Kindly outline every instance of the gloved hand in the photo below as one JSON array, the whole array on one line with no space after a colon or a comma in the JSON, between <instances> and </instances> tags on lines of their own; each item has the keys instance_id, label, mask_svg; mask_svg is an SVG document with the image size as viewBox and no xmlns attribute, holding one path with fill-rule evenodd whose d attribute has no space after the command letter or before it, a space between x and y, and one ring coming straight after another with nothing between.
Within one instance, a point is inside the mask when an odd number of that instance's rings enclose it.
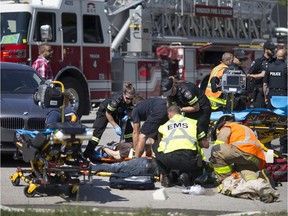
<instances>
[{"instance_id":1,"label":"gloved hand","mask_svg":"<svg viewBox=\"0 0 288 216\"><path fill-rule=\"evenodd\" d=\"M117 124L114 128L117 135L121 136L122 132L120 127L119 127Z\"/></svg>"},{"instance_id":2,"label":"gloved hand","mask_svg":"<svg viewBox=\"0 0 288 216\"><path fill-rule=\"evenodd\" d=\"M128 116L126 114L122 119L122 121L127 121L128 120Z\"/></svg>"}]
</instances>

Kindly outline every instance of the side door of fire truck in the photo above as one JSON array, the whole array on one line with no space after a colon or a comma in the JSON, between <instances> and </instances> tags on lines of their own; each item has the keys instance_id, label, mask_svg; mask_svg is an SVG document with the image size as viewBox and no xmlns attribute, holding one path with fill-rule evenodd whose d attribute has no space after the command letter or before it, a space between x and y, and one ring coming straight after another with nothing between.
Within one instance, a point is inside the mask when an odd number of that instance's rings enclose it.
<instances>
[{"instance_id":1,"label":"side door of fire truck","mask_svg":"<svg viewBox=\"0 0 288 216\"><path fill-rule=\"evenodd\" d=\"M53 52L53 56L51 60L51 66L55 80L59 80L64 84L65 88L70 90L73 94L75 98L74 106L79 116L89 114L90 108L90 101L87 81L83 72L82 60L83 58L81 46L82 48L81 17L79 14L80 8L80 1L63 1L58 9L51 7L36 7L33 14L32 26L34 26L34 32L32 32L32 47L31 45L32 63L37 58L38 52L38 45L44 42L41 36L41 26L46 25L51 26L52 38L45 41L52 46Z\"/></svg>"},{"instance_id":2,"label":"side door of fire truck","mask_svg":"<svg viewBox=\"0 0 288 216\"><path fill-rule=\"evenodd\" d=\"M99 103L104 99L110 96L111 92L111 66L110 45L111 43L110 38L109 23L107 17L105 13L104 3L101 1L90 1L82 0L81 3L81 30L83 34L82 47L81 51L82 55L83 70L88 82L88 86L90 91L91 103Z\"/></svg>"}]
</instances>

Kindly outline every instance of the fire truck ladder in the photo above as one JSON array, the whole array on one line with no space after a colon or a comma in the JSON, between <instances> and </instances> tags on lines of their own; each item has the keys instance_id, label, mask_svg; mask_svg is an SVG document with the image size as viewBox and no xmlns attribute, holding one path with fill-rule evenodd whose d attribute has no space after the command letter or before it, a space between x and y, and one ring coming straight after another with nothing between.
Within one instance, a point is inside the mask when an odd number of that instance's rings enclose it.
<instances>
[{"instance_id":1,"label":"fire truck ladder","mask_svg":"<svg viewBox=\"0 0 288 216\"><path fill-rule=\"evenodd\" d=\"M247 0L228 0L226 1L214 0L132 0L117 0L113 1L109 1L110 8L112 8L114 14L129 8L138 4L142 4L143 10L147 9L151 15L150 20L145 20L142 22L150 22L153 42L162 42L166 40L169 42L178 41L184 44L194 42L220 42L227 43L231 42L246 43L259 43L260 40L263 40L263 34L267 33L272 27L271 16L272 10L277 0L257 0L253 1ZM198 6L206 7L211 10L215 8L233 9L231 16L223 15L218 16L207 13L207 15L200 14L195 11Z\"/></svg>"}]
</instances>

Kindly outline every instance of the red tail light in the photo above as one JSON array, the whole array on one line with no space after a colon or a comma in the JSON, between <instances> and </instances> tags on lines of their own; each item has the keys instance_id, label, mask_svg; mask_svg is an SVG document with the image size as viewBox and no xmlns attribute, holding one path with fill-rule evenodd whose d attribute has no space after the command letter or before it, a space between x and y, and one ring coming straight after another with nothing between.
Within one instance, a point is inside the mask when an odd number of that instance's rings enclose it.
<instances>
[{"instance_id":1,"label":"red tail light","mask_svg":"<svg viewBox=\"0 0 288 216\"><path fill-rule=\"evenodd\" d=\"M141 76L147 76L147 71L145 70L141 70L140 73Z\"/></svg>"},{"instance_id":2,"label":"red tail light","mask_svg":"<svg viewBox=\"0 0 288 216\"><path fill-rule=\"evenodd\" d=\"M26 48L27 50L27 45L19 44L8 45L2 44L1 46L0 61L3 62L11 62L26 63L27 59Z\"/></svg>"}]
</instances>

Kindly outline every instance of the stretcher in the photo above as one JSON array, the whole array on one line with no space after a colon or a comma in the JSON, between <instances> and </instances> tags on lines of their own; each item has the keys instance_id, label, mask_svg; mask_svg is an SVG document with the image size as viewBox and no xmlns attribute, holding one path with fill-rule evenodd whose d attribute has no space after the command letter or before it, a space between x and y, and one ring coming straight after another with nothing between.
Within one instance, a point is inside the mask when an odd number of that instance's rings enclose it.
<instances>
[{"instance_id":1,"label":"stretcher","mask_svg":"<svg viewBox=\"0 0 288 216\"><path fill-rule=\"evenodd\" d=\"M104 163L114 163L119 162L128 161L132 159L131 157L126 157L122 159L118 159L110 158L111 157L105 158L104 157L100 158L94 159L95 162ZM152 157L145 156L141 156L144 157L150 158Z\"/></svg>"},{"instance_id":2,"label":"stretcher","mask_svg":"<svg viewBox=\"0 0 288 216\"><path fill-rule=\"evenodd\" d=\"M240 112L223 113L222 111L212 112L210 119L210 132L214 131L214 126L221 122L230 120L234 121L239 122L249 127L256 132L261 143L268 143L275 139L279 138L287 134L287 116L288 98L285 96L272 96L271 103L275 109L271 110L264 108L257 108L247 109Z\"/></svg>"},{"instance_id":3,"label":"stretcher","mask_svg":"<svg viewBox=\"0 0 288 216\"><path fill-rule=\"evenodd\" d=\"M91 177L89 171L90 163L82 157L82 142L85 140L90 140L94 131L78 122L64 122L64 103L58 93L54 98L53 87L48 84L40 86L38 92L39 100L45 106L42 108L51 108L50 104L54 105L58 105L52 108L61 108L61 122L57 122L49 125L48 129L41 131L33 131L18 129L16 130L15 137L16 152L14 154L14 159L20 159L30 164L30 168L26 169L19 167L17 168L15 173L10 176L10 180L13 186L19 186L21 180L28 184L28 185L24 187L24 193L26 197L33 197L37 194L42 195L37 189L43 186L53 185L57 186L61 185L65 185L69 186L69 196L76 196L80 183L79 177L84 175L84 181L86 176ZM62 83L58 81L52 81L52 84L56 84L60 85L62 94L64 93L64 87Z\"/></svg>"},{"instance_id":4,"label":"stretcher","mask_svg":"<svg viewBox=\"0 0 288 216\"><path fill-rule=\"evenodd\" d=\"M118 159L110 158L111 157L105 158L104 157L100 158L94 159L95 162L104 163L113 163L125 161L131 160L132 158L127 157L122 159Z\"/></svg>"},{"instance_id":5,"label":"stretcher","mask_svg":"<svg viewBox=\"0 0 288 216\"><path fill-rule=\"evenodd\" d=\"M57 129L48 129L40 131L16 130L16 139L15 143L17 147L15 157L29 163L31 167L27 169L17 168L15 173L10 176L11 183L15 186L19 186L21 180L28 184L24 189L24 193L26 197L33 197L37 192L38 187L50 185L69 185L69 196L75 196L79 188L80 181L79 179L81 175L86 175L90 165L82 156L82 152L81 147L83 140L89 140L92 136L92 129L90 129L73 125L68 126L64 123L57 124Z\"/></svg>"}]
</instances>

